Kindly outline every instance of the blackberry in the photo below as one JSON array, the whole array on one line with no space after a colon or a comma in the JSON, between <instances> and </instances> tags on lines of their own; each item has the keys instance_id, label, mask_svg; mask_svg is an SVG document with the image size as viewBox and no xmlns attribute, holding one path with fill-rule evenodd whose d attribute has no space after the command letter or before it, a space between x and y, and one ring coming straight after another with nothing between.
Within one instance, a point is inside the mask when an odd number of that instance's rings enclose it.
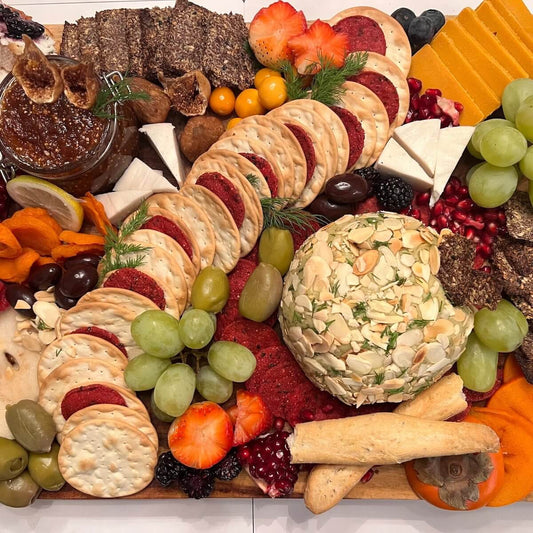
<instances>
[{"instance_id":1,"label":"blackberry","mask_svg":"<svg viewBox=\"0 0 533 533\"><path fill-rule=\"evenodd\" d=\"M22 19L18 13L6 7L2 6L0 12L0 18L5 23L7 30L7 36L16 39L22 39L22 35L26 33L30 38L35 39L41 36L45 30L44 26L34 21Z\"/></svg>"},{"instance_id":2,"label":"blackberry","mask_svg":"<svg viewBox=\"0 0 533 533\"><path fill-rule=\"evenodd\" d=\"M242 467L237 457L237 449L233 448L226 456L225 458L211 468L213 475L218 479L224 481L230 481L238 476L238 475L242 469Z\"/></svg>"},{"instance_id":3,"label":"blackberry","mask_svg":"<svg viewBox=\"0 0 533 533\"><path fill-rule=\"evenodd\" d=\"M178 484L181 490L191 498L200 499L208 497L213 491L215 482L215 478L211 469L200 469L186 468L186 470L178 480Z\"/></svg>"},{"instance_id":4,"label":"blackberry","mask_svg":"<svg viewBox=\"0 0 533 533\"><path fill-rule=\"evenodd\" d=\"M414 196L413 187L398 177L384 177L373 182L373 191L381 208L388 211L398 212L410 206Z\"/></svg>"},{"instance_id":5,"label":"blackberry","mask_svg":"<svg viewBox=\"0 0 533 533\"><path fill-rule=\"evenodd\" d=\"M172 482L179 479L184 474L186 467L180 463L175 459L170 451L161 454L158 459L155 471L155 477L160 484L164 487L168 487Z\"/></svg>"}]
</instances>

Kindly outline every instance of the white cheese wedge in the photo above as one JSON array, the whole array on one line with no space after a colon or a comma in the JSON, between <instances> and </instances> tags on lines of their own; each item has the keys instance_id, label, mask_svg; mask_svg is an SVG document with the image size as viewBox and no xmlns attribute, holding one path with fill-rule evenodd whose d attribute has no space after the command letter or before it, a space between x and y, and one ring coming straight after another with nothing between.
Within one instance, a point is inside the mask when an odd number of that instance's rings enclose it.
<instances>
[{"instance_id":1,"label":"white cheese wedge","mask_svg":"<svg viewBox=\"0 0 533 533\"><path fill-rule=\"evenodd\" d=\"M161 158L178 182L179 187L183 186L186 176L185 168L181 156L176 136L174 130L174 126L170 123L158 123L154 124L147 124L141 127L139 131L146 134L154 148L158 153Z\"/></svg>"},{"instance_id":2,"label":"white cheese wedge","mask_svg":"<svg viewBox=\"0 0 533 533\"><path fill-rule=\"evenodd\" d=\"M94 197L101 202L111 223L116 225L121 223L128 215L138 208L143 201L153 194L151 190L121 190L97 195Z\"/></svg>"},{"instance_id":3,"label":"white cheese wedge","mask_svg":"<svg viewBox=\"0 0 533 533\"><path fill-rule=\"evenodd\" d=\"M138 158L135 157L123 174L114 186L113 191L137 190L148 191L152 193L173 192L177 192L177 188L172 185L162 174L162 172L151 168Z\"/></svg>"},{"instance_id":4,"label":"white cheese wedge","mask_svg":"<svg viewBox=\"0 0 533 533\"><path fill-rule=\"evenodd\" d=\"M429 119L416 121L402 125L394 130L393 137L424 170L429 177L433 177L435 170L437 158L437 145L439 137L441 123L439 119Z\"/></svg>"},{"instance_id":5,"label":"white cheese wedge","mask_svg":"<svg viewBox=\"0 0 533 533\"><path fill-rule=\"evenodd\" d=\"M430 208L434 205L440 197L445 188L447 183L464 151L475 129L473 126L460 126L454 127L443 128L440 133L437 152L437 160L434 177L433 186L430 199Z\"/></svg>"},{"instance_id":6,"label":"white cheese wedge","mask_svg":"<svg viewBox=\"0 0 533 533\"><path fill-rule=\"evenodd\" d=\"M374 166L378 172L387 175L397 176L403 179L407 182L417 191L425 191L430 189L433 184L433 180L428 176L424 170L407 152L394 138L390 138Z\"/></svg>"}]
</instances>

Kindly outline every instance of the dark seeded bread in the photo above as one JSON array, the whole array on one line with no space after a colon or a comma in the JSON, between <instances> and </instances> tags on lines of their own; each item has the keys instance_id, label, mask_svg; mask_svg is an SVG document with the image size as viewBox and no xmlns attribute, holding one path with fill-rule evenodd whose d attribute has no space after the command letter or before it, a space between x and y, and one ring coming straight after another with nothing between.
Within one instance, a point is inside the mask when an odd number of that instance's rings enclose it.
<instances>
[{"instance_id":1,"label":"dark seeded bread","mask_svg":"<svg viewBox=\"0 0 533 533\"><path fill-rule=\"evenodd\" d=\"M245 44L247 37L247 29L243 17L235 14L224 14L212 17L207 34L205 52L203 60L204 69L213 86L232 86L241 90L253 85L254 72L252 60L245 48Z\"/></svg>"},{"instance_id":2,"label":"dark seeded bread","mask_svg":"<svg viewBox=\"0 0 533 533\"><path fill-rule=\"evenodd\" d=\"M78 20L78 32L80 51L80 60L93 64L97 73L101 72L102 70L101 56L97 31L97 25L95 19L82 17L82 18Z\"/></svg>"},{"instance_id":3,"label":"dark seeded bread","mask_svg":"<svg viewBox=\"0 0 533 533\"><path fill-rule=\"evenodd\" d=\"M144 71L147 78L153 80L157 79L157 74L165 60L165 51L166 47L161 45L171 39L169 35L170 24L169 20L172 14L172 8L152 8L140 10L140 20L142 40L144 47ZM178 46L179 41L173 44Z\"/></svg>"},{"instance_id":4,"label":"dark seeded bread","mask_svg":"<svg viewBox=\"0 0 533 533\"><path fill-rule=\"evenodd\" d=\"M61 55L75 59L79 59L80 55L80 50L78 32L78 28L77 24L69 23L65 21L63 31L60 52Z\"/></svg>"},{"instance_id":5,"label":"dark seeded bread","mask_svg":"<svg viewBox=\"0 0 533 533\"><path fill-rule=\"evenodd\" d=\"M101 67L106 72L118 71L123 73L127 71L129 62L125 27L126 23L125 9L113 9L98 12L95 17L97 28L101 58Z\"/></svg>"},{"instance_id":6,"label":"dark seeded bread","mask_svg":"<svg viewBox=\"0 0 533 533\"><path fill-rule=\"evenodd\" d=\"M143 51L144 47L142 39L140 16L140 10L136 9L125 9L126 40L128 51L128 56L129 74L133 76L144 77L144 56Z\"/></svg>"}]
</instances>

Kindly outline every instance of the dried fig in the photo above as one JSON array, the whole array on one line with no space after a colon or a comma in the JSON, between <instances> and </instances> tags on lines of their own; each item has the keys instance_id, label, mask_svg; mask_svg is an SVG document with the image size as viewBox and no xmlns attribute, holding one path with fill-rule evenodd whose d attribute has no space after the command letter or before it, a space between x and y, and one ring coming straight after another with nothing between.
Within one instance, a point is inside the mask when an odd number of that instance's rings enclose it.
<instances>
[{"instance_id":1,"label":"dried fig","mask_svg":"<svg viewBox=\"0 0 533 533\"><path fill-rule=\"evenodd\" d=\"M22 54L18 56L13 67L13 75L21 86L26 94L33 102L38 104L53 103L58 100L63 90L63 83L59 68L44 55L43 53L27 35L23 35L24 42L25 46Z\"/></svg>"},{"instance_id":2,"label":"dried fig","mask_svg":"<svg viewBox=\"0 0 533 533\"><path fill-rule=\"evenodd\" d=\"M169 97L171 102L172 107L185 116L194 116L203 115L206 111L211 91L211 87L208 79L200 71L196 70L177 78L165 78L161 72L158 76L164 88L165 92Z\"/></svg>"},{"instance_id":3,"label":"dried fig","mask_svg":"<svg viewBox=\"0 0 533 533\"><path fill-rule=\"evenodd\" d=\"M139 120L144 124L165 122L171 107L170 99L160 87L144 79L135 77L136 78L128 78L129 85L132 92L143 92L149 95L148 99L131 100L129 105Z\"/></svg>"},{"instance_id":4,"label":"dried fig","mask_svg":"<svg viewBox=\"0 0 533 533\"><path fill-rule=\"evenodd\" d=\"M225 130L224 126L221 120L215 117L203 116L198 116L188 120L179 139L180 148L184 156L192 163L202 154L210 148L212 144L216 142Z\"/></svg>"},{"instance_id":5,"label":"dried fig","mask_svg":"<svg viewBox=\"0 0 533 533\"><path fill-rule=\"evenodd\" d=\"M94 64L83 62L70 66L64 67L61 71L61 76L64 86L64 92L67 99L75 106L82 109L90 109L94 106L100 87L100 82L96 74Z\"/></svg>"}]
</instances>

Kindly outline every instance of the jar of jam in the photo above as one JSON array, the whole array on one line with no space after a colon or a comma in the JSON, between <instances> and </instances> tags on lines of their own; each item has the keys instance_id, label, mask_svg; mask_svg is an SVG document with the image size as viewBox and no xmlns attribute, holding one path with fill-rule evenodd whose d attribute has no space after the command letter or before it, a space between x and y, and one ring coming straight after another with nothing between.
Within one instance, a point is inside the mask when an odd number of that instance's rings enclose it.
<instances>
[{"instance_id":1,"label":"jar of jam","mask_svg":"<svg viewBox=\"0 0 533 533\"><path fill-rule=\"evenodd\" d=\"M73 195L80 196L87 192L97 193L109 190L131 162L137 149L138 133L136 120L128 106L116 106L111 118L98 118L91 111L76 107L68 101L64 94L53 104L36 104L27 97L19 83L12 75L8 75L0 85L0 151L5 162L14 166L19 173L29 174L51 181ZM64 66L75 64L74 60L60 56L48 56L50 60Z\"/></svg>"}]
</instances>

